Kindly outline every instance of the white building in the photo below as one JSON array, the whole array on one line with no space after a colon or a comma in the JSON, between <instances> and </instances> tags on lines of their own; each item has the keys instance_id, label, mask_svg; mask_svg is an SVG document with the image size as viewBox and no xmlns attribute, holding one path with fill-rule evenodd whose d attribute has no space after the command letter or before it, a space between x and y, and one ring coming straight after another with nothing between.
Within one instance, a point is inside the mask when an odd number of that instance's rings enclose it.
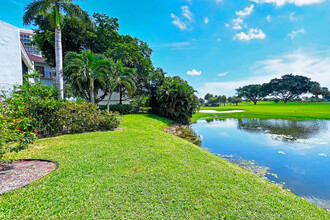
<instances>
[{"instance_id":1,"label":"white building","mask_svg":"<svg viewBox=\"0 0 330 220\"><path fill-rule=\"evenodd\" d=\"M115 93L112 94L110 102L111 105L119 104L120 102L120 94L115 92ZM122 104L130 104L131 101L129 97L124 95L122 98ZM104 100L98 103L98 105L107 105L109 97L109 96L110 95L106 96Z\"/></svg>"},{"instance_id":2,"label":"white building","mask_svg":"<svg viewBox=\"0 0 330 220\"><path fill-rule=\"evenodd\" d=\"M28 54L28 55L30 59L33 63L34 65L34 69L38 71L41 76L39 81L43 81L45 85L54 85L54 80L53 75L52 68L49 66L44 58L36 55L30 54Z\"/></svg>"},{"instance_id":3,"label":"white building","mask_svg":"<svg viewBox=\"0 0 330 220\"><path fill-rule=\"evenodd\" d=\"M24 45L28 53L31 54L36 55L40 57L42 56L41 52L37 46L32 44L33 36L34 36L34 32L32 30L24 29L20 29L20 38Z\"/></svg>"},{"instance_id":4,"label":"white building","mask_svg":"<svg viewBox=\"0 0 330 220\"><path fill-rule=\"evenodd\" d=\"M22 30L14 26L0 20L0 91L7 91L13 87L13 85L22 85L24 81L24 75L31 73L35 67L41 74L44 73L42 79L46 84L51 85L53 84L52 79L52 70L42 57L36 55L40 55L40 51L38 54L35 50L35 46L31 47L28 45L31 45L31 38L34 35L29 35L30 39L24 41L24 37L28 34L26 30ZM29 52L33 53L35 54L29 54ZM33 34L31 31L28 33ZM28 46L28 51L26 46Z\"/></svg>"}]
</instances>

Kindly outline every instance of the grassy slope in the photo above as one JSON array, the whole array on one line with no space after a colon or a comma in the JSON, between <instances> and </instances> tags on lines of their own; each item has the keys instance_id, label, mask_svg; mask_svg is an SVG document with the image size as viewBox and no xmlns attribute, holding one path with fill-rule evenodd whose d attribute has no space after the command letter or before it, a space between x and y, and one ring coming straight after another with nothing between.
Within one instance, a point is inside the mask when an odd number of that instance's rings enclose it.
<instances>
[{"instance_id":1,"label":"grassy slope","mask_svg":"<svg viewBox=\"0 0 330 220\"><path fill-rule=\"evenodd\" d=\"M224 114L208 113L197 113L193 116L192 121L196 122L199 118L213 116L236 117L251 117L278 118L301 119L323 119L330 120L330 103L278 103L278 104L271 102L258 102L258 105L248 104L242 103L238 106L214 107L204 107L201 109L209 109L221 111L234 110L245 110L245 112L241 113Z\"/></svg>"},{"instance_id":2,"label":"grassy slope","mask_svg":"<svg viewBox=\"0 0 330 220\"><path fill-rule=\"evenodd\" d=\"M130 218L175 219L182 218L191 219L220 218L227 217L231 219L241 218L258 219L330 219L329 213L278 187L210 153L203 149L175 136L163 132L162 130L169 122L156 116L144 115L132 115L123 117L125 130L109 132L101 132L62 136L56 138L40 140L31 149L7 156L13 158L41 158L54 160L59 162L60 166L58 170L26 187L0 196L0 219L25 218L99 218Z\"/></svg>"}]
</instances>

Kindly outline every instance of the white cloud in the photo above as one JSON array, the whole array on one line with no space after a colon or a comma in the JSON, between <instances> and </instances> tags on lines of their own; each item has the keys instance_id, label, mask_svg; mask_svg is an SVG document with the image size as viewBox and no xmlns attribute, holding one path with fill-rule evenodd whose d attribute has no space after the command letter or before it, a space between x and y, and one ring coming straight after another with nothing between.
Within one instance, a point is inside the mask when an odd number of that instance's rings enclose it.
<instances>
[{"instance_id":1,"label":"white cloud","mask_svg":"<svg viewBox=\"0 0 330 220\"><path fill-rule=\"evenodd\" d=\"M18 6L23 7L26 6L22 3L18 1L13 0L9 1L13 4L17 5Z\"/></svg>"},{"instance_id":2,"label":"white cloud","mask_svg":"<svg viewBox=\"0 0 330 220\"><path fill-rule=\"evenodd\" d=\"M235 40L248 41L252 40L253 39L265 39L266 37L265 33L260 29L254 28L250 28L247 33L243 32L241 32L236 34L233 39Z\"/></svg>"},{"instance_id":3,"label":"white cloud","mask_svg":"<svg viewBox=\"0 0 330 220\"><path fill-rule=\"evenodd\" d=\"M189 6L182 6L181 8L183 17L187 18L190 22L191 21L193 20L193 15L190 11Z\"/></svg>"},{"instance_id":4,"label":"white cloud","mask_svg":"<svg viewBox=\"0 0 330 220\"><path fill-rule=\"evenodd\" d=\"M198 71L195 69L194 69L190 71L187 71L187 74L193 76L198 76L202 74L202 71Z\"/></svg>"},{"instance_id":5,"label":"white cloud","mask_svg":"<svg viewBox=\"0 0 330 220\"><path fill-rule=\"evenodd\" d=\"M184 42L174 42L161 44L157 45L153 45L153 47L166 47L170 48L174 50L187 50L191 49L191 43L186 41Z\"/></svg>"},{"instance_id":6,"label":"white cloud","mask_svg":"<svg viewBox=\"0 0 330 220\"><path fill-rule=\"evenodd\" d=\"M182 30L186 30L191 22L193 22L194 18L194 14L190 12L189 6L182 6L181 9L182 18L180 18L173 13L172 12L170 16L173 20L172 23L178 27L178 28Z\"/></svg>"},{"instance_id":7,"label":"white cloud","mask_svg":"<svg viewBox=\"0 0 330 220\"><path fill-rule=\"evenodd\" d=\"M242 29L242 25L244 21L239 16L238 18L231 20L233 21L233 25L232 29L237 30L238 30Z\"/></svg>"},{"instance_id":8,"label":"white cloud","mask_svg":"<svg viewBox=\"0 0 330 220\"><path fill-rule=\"evenodd\" d=\"M217 38L216 41L216 42L220 43L218 42L221 42L222 39L221 38Z\"/></svg>"},{"instance_id":9,"label":"white cloud","mask_svg":"<svg viewBox=\"0 0 330 220\"><path fill-rule=\"evenodd\" d=\"M225 76L229 73L227 72L223 72L225 73L221 73L216 76L220 76L219 77Z\"/></svg>"},{"instance_id":10,"label":"white cloud","mask_svg":"<svg viewBox=\"0 0 330 220\"><path fill-rule=\"evenodd\" d=\"M271 22L271 16L269 14L266 18L267 22Z\"/></svg>"},{"instance_id":11,"label":"white cloud","mask_svg":"<svg viewBox=\"0 0 330 220\"><path fill-rule=\"evenodd\" d=\"M304 28L302 28L296 31L292 31L292 32L288 34L289 38L290 36L292 40L293 39L300 33L304 34L305 32Z\"/></svg>"},{"instance_id":12,"label":"white cloud","mask_svg":"<svg viewBox=\"0 0 330 220\"><path fill-rule=\"evenodd\" d=\"M224 0L215 0L217 4L219 4Z\"/></svg>"},{"instance_id":13,"label":"white cloud","mask_svg":"<svg viewBox=\"0 0 330 220\"><path fill-rule=\"evenodd\" d=\"M262 4L263 3L269 3L274 4L279 7L280 7L286 4L293 4L297 6L301 6L315 4L324 2L326 0L249 0L253 2Z\"/></svg>"},{"instance_id":14,"label":"white cloud","mask_svg":"<svg viewBox=\"0 0 330 220\"><path fill-rule=\"evenodd\" d=\"M225 23L225 27L227 27L227 28L231 26L227 23Z\"/></svg>"},{"instance_id":15,"label":"white cloud","mask_svg":"<svg viewBox=\"0 0 330 220\"><path fill-rule=\"evenodd\" d=\"M207 24L209 23L209 18L207 17L204 18L204 23Z\"/></svg>"},{"instance_id":16,"label":"white cloud","mask_svg":"<svg viewBox=\"0 0 330 220\"><path fill-rule=\"evenodd\" d=\"M197 89L201 97L207 93L231 95L235 94L235 89L242 86L250 84L259 84L268 82L272 79L281 77L283 75L292 73L296 75L303 75L308 77L315 81L320 82L322 86L330 87L330 50L317 52L302 50L295 51L278 56L272 57L268 59L256 62L252 68L253 74L252 76L242 80L222 82L206 82L201 88Z\"/></svg>"},{"instance_id":17,"label":"white cloud","mask_svg":"<svg viewBox=\"0 0 330 220\"><path fill-rule=\"evenodd\" d=\"M253 12L254 8L254 6L252 3L251 5L247 7L240 11L236 11L236 15L239 17L245 17L249 15Z\"/></svg>"},{"instance_id":18,"label":"white cloud","mask_svg":"<svg viewBox=\"0 0 330 220\"><path fill-rule=\"evenodd\" d=\"M252 3L251 5L247 7L240 11L236 11L236 14L237 18L232 19L232 23L233 23L232 29L236 30L240 30L244 27L246 27L246 25L244 25L244 19L252 13L254 9L254 5Z\"/></svg>"},{"instance_id":19,"label":"white cloud","mask_svg":"<svg viewBox=\"0 0 330 220\"><path fill-rule=\"evenodd\" d=\"M290 13L289 17L290 21L296 21L295 14L293 11L292 13Z\"/></svg>"},{"instance_id":20,"label":"white cloud","mask_svg":"<svg viewBox=\"0 0 330 220\"><path fill-rule=\"evenodd\" d=\"M307 76L311 78L312 80L320 82L322 86L330 86L330 51L324 51L314 52L302 50L298 50L293 52L269 59L257 62L256 67L254 65L255 73L260 74L266 73L271 74L271 73L277 75L277 76L290 73Z\"/></svg>"},{"instance_id":21,"label":"white cloud","mask_svg":"<svg viewBox=\"0 0 330 220\"><path fill-rule=\"evenodd\" d=\"M173 17L173 19L172 23L178 27L178 28L182 30L186 30L187 28L187 24L179 19L179 17L178 17L174 14L172 12L171 17L172 19Z\"/></svg>"}]
</instances>

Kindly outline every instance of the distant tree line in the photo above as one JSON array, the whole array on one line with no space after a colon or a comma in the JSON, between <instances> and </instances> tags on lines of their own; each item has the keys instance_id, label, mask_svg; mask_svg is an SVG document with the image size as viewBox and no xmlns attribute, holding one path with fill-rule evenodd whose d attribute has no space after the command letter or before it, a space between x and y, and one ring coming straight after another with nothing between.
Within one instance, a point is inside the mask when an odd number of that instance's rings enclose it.
<instances>
[{"instance_id":1,"label":"distant tree line","mask_svg":"<svg viewBox=\"0 0 330 220\"><path fill-rule=\"evenodd\" d=\"M300 96L303 94L310 93L314 95L316 101L318 101L321 94L323 98L330 98L330 93L327 87L321 87L319 83L311 80L310 78L303 76L290 74L286 74L279 78L272 79L269 83L259 84L252 84L237 88L237 96L229 97L213 95L208 93L201 102L202 105L215 106L221 106L222 102L225 106L226 100L230 103L237 103L237 101L241 102L243 97L247 101L252 101L256 105L258 101L264 100L267 97L272 97L273 101L277 102L281 100L285 103L289 101L300 100Z\"/></svg>"},{"instance_id":2,"label":"distant tree line","mask_svg":"<svg viewBox=\"0 0 330 220\"><path fill-rule=\"evenodd\" d=\"M238 103L242 102L242 100L241 98L237 96L227 97L224 95L215 95L208 93L204 96L204 99L202 98L199 99L202 106L206 106L215 107L220 106L223 104L224 108L226 105L226 103L229 103L231 105L233 104L238 105Z\"/></svg>"},{"instance_id":3,"label":"distant tree line","mask_svg":"<svg viewBox=\"0 0 330 220\"><path fill-rule=\"evenodd\" d=\"M283 76L280 78L271 79L269 83L259 84L255 84L249 85L236 89L238 96L253 101L256 106L257 102L268 96L281 100L285 103L298 99L301 95L309 92L316 96L317 100L319 95L328 96L329 92L328 88L324 87L321 88L319 83L311 80L311 79L304 76L289 74Z\"/></svg>"}]
</instances>

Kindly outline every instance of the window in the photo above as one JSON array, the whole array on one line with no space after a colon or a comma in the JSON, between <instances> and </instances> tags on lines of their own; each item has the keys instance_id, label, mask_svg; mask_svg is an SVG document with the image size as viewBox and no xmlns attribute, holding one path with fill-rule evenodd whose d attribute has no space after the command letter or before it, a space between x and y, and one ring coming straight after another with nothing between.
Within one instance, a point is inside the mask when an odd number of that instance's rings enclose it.
<instances>
[{"instance_id":1,"label":"window","mask_svg":"<svg viewBox=\"0 0 330 220\"><path fill-rule=\"evenodd\" d=\"M43 75L41 76L44 77L45 77L45 68L42 66L35 66L35 70L39 72L39 74Z\"/></svg>"}]
</instances>

